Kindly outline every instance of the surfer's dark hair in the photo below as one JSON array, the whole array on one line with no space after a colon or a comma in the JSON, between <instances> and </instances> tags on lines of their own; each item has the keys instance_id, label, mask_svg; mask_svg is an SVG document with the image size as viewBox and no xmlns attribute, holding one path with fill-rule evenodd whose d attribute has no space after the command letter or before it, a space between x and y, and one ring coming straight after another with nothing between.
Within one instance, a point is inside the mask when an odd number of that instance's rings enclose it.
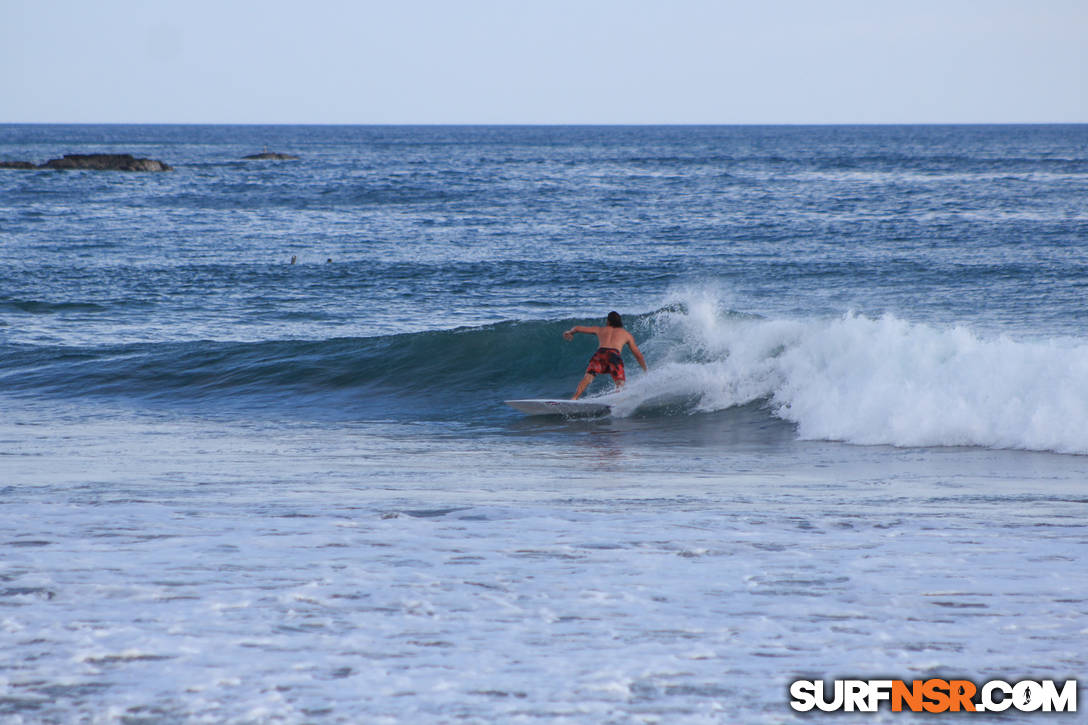
<instances>
[{"instance_id":1,"label":"surfer's dark hair","mask_svg":"<svg viewBox=\"0 0 1088 725\"><path fill-rule=\"evenodd\" d=\"M607 316L607 324L612 327L621 328L623 327L622 319L618 312L614 311L610 311Z\"/></svg>"}]
</instances>

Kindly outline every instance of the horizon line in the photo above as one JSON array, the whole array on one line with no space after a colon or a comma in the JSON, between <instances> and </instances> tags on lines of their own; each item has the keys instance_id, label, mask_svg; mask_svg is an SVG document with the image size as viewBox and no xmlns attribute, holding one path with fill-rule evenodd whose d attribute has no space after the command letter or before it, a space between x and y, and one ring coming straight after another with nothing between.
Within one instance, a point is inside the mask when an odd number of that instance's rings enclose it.
<instances>
[{"instance_id":1,"label":"horizon line","mask_svg":"<svg viewBox=\"0 0 1088 725\"><path fill-rule=\"evenodd\" d=\"M556 127L831 127L882 127L927 126L1067 126L1088 125L1087 121L923 121L919 122L897 121L867 122L276 122L154 121L147 122L135 121L0 121L0 126L248 126L321 127L529 127L533 128Z\"/></svg>"}]
</instances>

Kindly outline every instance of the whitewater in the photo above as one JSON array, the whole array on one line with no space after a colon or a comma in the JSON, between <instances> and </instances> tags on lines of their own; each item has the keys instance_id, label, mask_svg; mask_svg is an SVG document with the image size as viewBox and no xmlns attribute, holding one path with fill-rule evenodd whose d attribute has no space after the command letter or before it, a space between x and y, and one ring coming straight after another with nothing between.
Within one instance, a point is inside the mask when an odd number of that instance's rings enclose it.
<instances>
[{"instance_id":1,"label":"whitewater","mask_svg":"<svg viewBox=\"0 0 1088 725\"><path fill-rule=\"evenodd\" d=\"M911 447L940 446L978 446L1088 454L1088 343L1078 338L1015 339L1005 335L986 337L966 326L939 327L900 320L890 313L874 319L853 313L825 320L754 319L724 310L717 300L697 297L692 303L652 315L647 324L655 332L647 344L660 362L619 410L629 414L643 404L641 398L691 400L693 412L710 412L758 403L780 418L794 423L801 438Z\"/></svg>"},{"instance_id":2,"label":"whitewater","mask_svg":"<svg viewBox=\"0 0 1088 725\"><path fill-rule=\"evenodd\" d=\"M0 723L787 723L813 720L789 708L789 683L801 679L1080 680L1088 668L1088 522L1088 310L1088 126L716 127L0 126L0 160L42 161L69 153L129 153L170 163L168 174L0 169ZM562 340L571 325L600 325L617 309L650 363L644 374L629 355L624 389L598 379L587 394L609 400L614 414L592 421L519 415L503 399L570 396L596 346L588 336ZM838 721L947 723L964 716L888 712L823 716ZM1075 721L1079 717L1006 712L999 722ZM297 155L299 160L243 161L263 147Z\"/></svg>"}]
</instances>

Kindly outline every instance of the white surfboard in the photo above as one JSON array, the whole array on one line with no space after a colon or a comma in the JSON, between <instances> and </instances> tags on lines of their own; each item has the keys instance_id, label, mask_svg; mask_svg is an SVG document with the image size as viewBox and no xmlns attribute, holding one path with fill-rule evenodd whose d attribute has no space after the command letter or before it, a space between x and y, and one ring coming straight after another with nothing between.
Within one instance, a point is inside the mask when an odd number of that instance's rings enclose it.
<instances>
[{"instance_id":1,"label":"white surfboard","mask_svg":"<svg viewBox=\"0 0 1088 725\"><path fill-rule=\"evenodd\" d=\"M532 399L524 399L520 400L508 400L503 402L528 415L558 415L570 417L588 417L608 415L611 411L610 405L590 400Z\"/></svg>"}]
</instances>

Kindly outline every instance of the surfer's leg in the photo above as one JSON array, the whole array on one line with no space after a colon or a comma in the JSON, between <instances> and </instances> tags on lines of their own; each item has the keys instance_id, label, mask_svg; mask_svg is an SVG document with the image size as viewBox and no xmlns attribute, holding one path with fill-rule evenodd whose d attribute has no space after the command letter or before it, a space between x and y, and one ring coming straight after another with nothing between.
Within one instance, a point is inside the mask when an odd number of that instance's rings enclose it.
<instances>
[{"instance_id":1,"label":"surfer's leg","mask_svg":"<svg viewBox=\"0 0 1088 725\"><path fill-rule=\"evenodd\" d=\"M586 373L580 382L571 400L577 400L582 394L595 376L590 373Z\"/></svg>"}]
</instances>

